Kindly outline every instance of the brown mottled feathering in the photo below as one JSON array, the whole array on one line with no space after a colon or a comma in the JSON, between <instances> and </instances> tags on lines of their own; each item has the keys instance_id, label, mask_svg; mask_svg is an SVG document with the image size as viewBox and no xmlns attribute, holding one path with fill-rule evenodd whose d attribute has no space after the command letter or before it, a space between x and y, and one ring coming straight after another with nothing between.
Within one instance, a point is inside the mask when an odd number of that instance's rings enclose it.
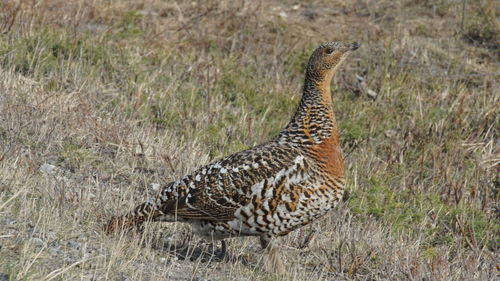
<instances>
[{"instance_id":1,"label":"brown mottled feathering","mask_svg":"<svg viewBox=\"0 0 500 281\"><path fill-rule=\"evenodd\" d=\"M190 223L195 233L209 239L222 239L237 236L260 236L262 245L272 255L276 249L270 245L272 237L284 235L322 216L335 206L342 197L345 184L343 157L340 147L338 130L332 107L330 85L332 78L347 55L359 47L357 43L328 42L318 47L312 54L307 66L302 98L299 106L291 121L277 137L268 142L226 157L200 168L192 173L166 185L157 196L138 206L128 214L114 218L104 227L109 234L119 228L128 228L146 221L180 221ZM275 267L283 267L275 257L273 262Z\"/></svg>"}]
</instances>

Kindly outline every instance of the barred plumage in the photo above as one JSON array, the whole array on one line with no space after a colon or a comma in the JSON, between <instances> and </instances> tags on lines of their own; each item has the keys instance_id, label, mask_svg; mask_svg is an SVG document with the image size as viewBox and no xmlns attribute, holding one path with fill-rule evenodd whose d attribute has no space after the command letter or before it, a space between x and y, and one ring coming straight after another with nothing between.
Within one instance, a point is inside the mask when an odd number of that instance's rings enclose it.
<instances>
[{"instance_id":1,"label":"barred plumage","mask_svg":"<svg viewBox=\"0 0 500 281\"><path fill-rule=\"evenodd\" d=\"M148 220L157 221L181 221L190 223L193 227L194 232L209 239L222 239L234 236L260 236L263 247L267 247L272 237L281 236L320 217L336 205L343 195L345 182L343 161L336 121L331 107L330 84L333 76L347 55L360 46L356 43L348 44L337 42L329 42L318 47L313 53L308 63L302 99L296 112L289 124L275 139L247 150L231 155L200 168L191 174L165 186L156 197L140 205L128 214L112 219L106 226L106 231L111 232L120 227L130 227Z\"/></svg>"}]
</instances>

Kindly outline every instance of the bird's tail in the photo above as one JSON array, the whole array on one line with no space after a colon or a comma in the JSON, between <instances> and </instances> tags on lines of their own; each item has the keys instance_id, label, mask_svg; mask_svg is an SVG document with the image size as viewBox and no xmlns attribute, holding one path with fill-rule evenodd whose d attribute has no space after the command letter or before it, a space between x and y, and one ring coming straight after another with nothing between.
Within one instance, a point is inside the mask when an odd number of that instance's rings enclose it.
<instances>
[{"instance_id":1,"label":"bird's tail","mask_svg":"<svg viewBox=\"0 0 500 281\"><path fill-rule=\"evenodd\" d=\"M140 225L147 221L155 219L159 214L158 208L152 199L138 206L132 211L127 214L120 216L114 217L110 220L103 226L103 230L108 234L111 234L121 230L127 230L132 228L132 227Z\"/></svg>"}]
</instances>

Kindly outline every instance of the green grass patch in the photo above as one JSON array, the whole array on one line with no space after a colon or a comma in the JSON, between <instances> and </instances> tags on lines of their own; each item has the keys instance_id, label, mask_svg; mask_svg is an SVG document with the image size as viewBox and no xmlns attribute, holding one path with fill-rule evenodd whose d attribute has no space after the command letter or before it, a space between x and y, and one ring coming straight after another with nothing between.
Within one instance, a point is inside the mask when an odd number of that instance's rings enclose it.
<instances>
[{"instance_id":1,"label":"green grass patch","mask_svg":"<svg viewBox=\"0 0 500 281\"><path fill-rule=\"evenodd\" d=\"M81 145L71 142L66 142L63 146L57 160L58 164L63 166L67 168L73 172L78 169L84 164L93 162L96 158L94 151Z\"/></svg>"},{"instance_id":2,"label":"green grass patch","mask_svg":"<svg viewBox=\"0 0 500 281\"><path fill-rule=\"evenodd\" d=\"M389 226L395 234L403 232L409 234L413 233L417 234L424 233L425 247L434 247L459 243L463 243L468 247L486 247L493 249L498 241L492 234L500 232L500 220L493 218L488 218L482 211L463 204L457 205L449 205L442 201L437 195L407 190L396 192L380 178L371 178L369 188L351 191L348 205L353 213L362 220L370 217L380 221ZM460 241L455 238L462 236L466 241Z\"/></svg>"},{"instance_id":3,"label":"green grass patch","mask_svg":"<svg viewBox=\"0 0 500 281\"><path fill-rule=\"evenodd\" d=\"M86 37L74 38L70 38L65 31L54 29L43 29L31 36L29 35L14 38L16 40L8 44L0 38L0 63L6 68L13 66L15 71L19 72L25 75L31 75L38 79L53 73L64 71L62 67L70 62L76 61L80 63L79 67L86 66L110 67L108 61L110 55L109 49L102 45L96 44ZM54 87L53 82L48 87Z\"/></svg>"},{"instance_id":4,"label":"green grass patch","mask_svg":"<svg viewBox=\"0 0 500 281\"><path fill-rule=\"evenodd\" d=\"M144 33L140 25L143 16L137 11L132 10L125 13L121 21L118 26L119 28L118 37L122 39L133 38L141 36Z\"/></svg>"}]
</instances>

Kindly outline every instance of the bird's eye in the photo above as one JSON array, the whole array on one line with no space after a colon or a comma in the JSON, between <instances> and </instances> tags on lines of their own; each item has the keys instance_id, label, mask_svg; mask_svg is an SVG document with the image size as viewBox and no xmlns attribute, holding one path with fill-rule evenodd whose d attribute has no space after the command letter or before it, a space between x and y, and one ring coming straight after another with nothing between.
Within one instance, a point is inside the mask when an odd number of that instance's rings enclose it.
<instances>
[{"instance_id":1,"label":"bird's eye","mask_svg":"<svg viewBox=\"0 0 500 281\"><path fill-rule=\"evenodd\" d=\"M331 55L332 54L334 50L331 48L326 48L324 52L326 53L324 54Z\"/></svg>"}]
</instances>

